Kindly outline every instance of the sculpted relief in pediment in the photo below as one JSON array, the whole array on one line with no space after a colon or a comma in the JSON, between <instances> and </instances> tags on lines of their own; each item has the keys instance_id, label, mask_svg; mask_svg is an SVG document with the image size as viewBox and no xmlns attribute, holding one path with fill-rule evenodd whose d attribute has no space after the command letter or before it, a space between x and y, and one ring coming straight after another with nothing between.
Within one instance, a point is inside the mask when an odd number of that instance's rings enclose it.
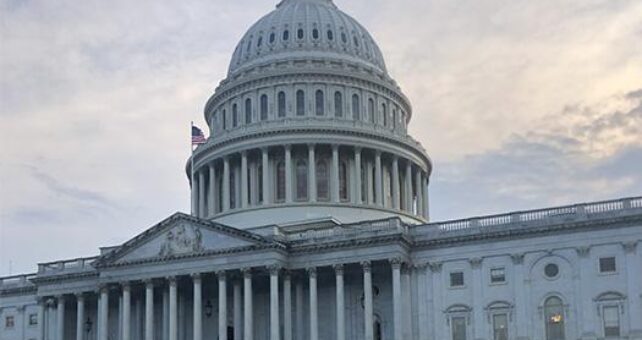
<instances>
[{"instance_id":1,"label":"sculpted relief in pediment","mask_svg":"<svg viewBox=\"0 0 642 340\"><path fill-rule=\"evenodd\" d=\"M202 252L204 250L203 245L203 236L200 227L181 225L176 228L170 230L165 233L164 240L161 244L158 255L162 257L177 255Z\"/></svg>"}]
</instances>

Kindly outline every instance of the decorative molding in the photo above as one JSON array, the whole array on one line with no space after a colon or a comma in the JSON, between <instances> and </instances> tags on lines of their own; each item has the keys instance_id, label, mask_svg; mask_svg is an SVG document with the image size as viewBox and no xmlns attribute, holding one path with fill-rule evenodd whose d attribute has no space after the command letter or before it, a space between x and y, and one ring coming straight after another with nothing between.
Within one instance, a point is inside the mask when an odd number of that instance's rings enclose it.
<instances>
[{"instance_id":1,"label":"decorative molding","mask_svg":"<svg viewBox=\"0 0 642 340\"><path fill-rule=\"evenodd\" d=\"M282 270L282 266L279 264L274 264L267 266L268 272L269 270L270 275L278 275L281 270Z\"/></svg>"},{"instance_id":2,"label":"decorative molding","mask_svg":"<svg viewBox=\"0 0 642 340\"><path fill-rule=\"evenodd\" d=\"M581 258L586 258L589 256L591 247L589 246L579 246L575 249L577 253L577 255Z\"/></svg>"},{"instance_id":3,"label":"decorative molding","mask_svg":"<svg viewBox=\"0 0 642 340\"><path fill-rule=\"evenodd\" d=\"M306 268L306 270L308 274L309 278L316 278L317 276L317 268L315 267L308 267L310 268Z\"/></svg>"},{"instance_id":4,"label":"decorative molding","mask_svg":"<svg viewBox=\"0 0 642 340\"><path fill-rule=\"evenodd\" d=\"M227 271L225 270L218 270L216 271L215 272L216 277L217 275L218 280L225 280L227 277ZM250 273L251 276L251 268L248 268L248 270ZM244 273L245 275L245 272Z\"/></svg>"},{"instance_id":5,"label":"decorative molding","mask_svg":"<svg viewBox=\"0 0 642 340\"><path fill-rule=\"evenodd\" d=\"M469 262L472 268L475 269L480 269L483 259L479 257L475 257L477 258L473 258L469 259Z\"/></svg>"},{"instance_id":6,"label":"decorative molding","mask_svg":"<svg viewBox=\"0 0 642 340\"><path fill-rule=\"evenodd\" d=\"M510 255L512 261L514 265L522 265L524 261L525 255L525 253L515 253Z\"/></svg>"},{"instance_id":7,"label":"decorative molding","mask_svg":"<svg viewBox=\"0 0 642 340\"><path fill-rule=\"evenodd\" d=\"M625 252L625 253L630 254L634 253L636 250L638 243L638 241L637 240L633 241L623 242L622 245Z\"/></svg>"},{"instance_id":8,"label":"decorative molding","mask_svg":"<svg viewBox=\"0 0 642 340\"><path fill-rule=\"evenodd\" d=\"M396 269L400 270L402 266L403 263L401 258L397 257L389 259L389 261L393 269Z\"/></svg>"},{"instance_id":9,"label":"decorative molding","mask_svg":"<svg viewBox=\"0 0 642 340\"><path fill-rule=\"evenodd\" d=\"M180 224L173 230L168 230L165 235L165 240L161 245L158 256L163 257L168 257L180 254L198 253L204 250L202 242L202 233L200 228L192 225Z\"/></svg>"},{"instance_id":10,"label":"decorative molding","mask_svg":"<svg viewBox=\"0 0 642 340\"><path fill-rule=\"evenodd\" d=\"M241 273L243 274L243 278L245 279L252 278L252 269L251 267L241 268Z\"/></svg>"},{"instance_id":11,"label":"decorative molding","mask_svg":"<svg viewBox=\"0 0 642 340\"><path fill-rule=\"evenodd\" d=\"M192 273L190 276L194 282L200 282L202 280L202 276L201 273Z\"/></svg>"},{"instance_id":12,"label":"decorative molding","mask_svg":"<svg viewBox=\"0 0 642 340\"><path fill-rule=\"evenodd\" d=\"M344 265L342 264L337 264L333 265L333 267L334 270L336 275L343 275L344 273Z\"/></svg>"},{"instance_id":13,"label":"decorative molding","mask_svg":"<svg viewBox=\"0 0 642 340\"><path fill-rule=\"evenodd\" d=\"M372 265L371 261L362 261L360 264L362 267L364 273L367 272L371 272L372 266Z\"/></svg>"},{"instance_id":14,"label":"decorative molding","mask_svg":"<svg viewBox=\"0 0 642 340\"><path fill-rule=\"evenodd\" d=\"M429 262L429 266L431 270L433 273L437 273L441 272L443 264L442 262Z\"/></svg>"}]
</instances>

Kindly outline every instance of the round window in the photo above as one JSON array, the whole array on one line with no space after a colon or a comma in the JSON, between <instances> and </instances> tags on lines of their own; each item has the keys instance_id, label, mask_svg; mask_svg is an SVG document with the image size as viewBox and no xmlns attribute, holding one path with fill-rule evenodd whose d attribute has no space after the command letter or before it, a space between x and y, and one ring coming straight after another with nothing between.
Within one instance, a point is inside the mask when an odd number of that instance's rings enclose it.
<instances>
[{"instance_id":1,"label":"round window","mask_svg":"<svg viewBox=\"0 0 642 340\"><path fill-rule=\"evenodd\" d=\"M559 273L559 269L558 265L551 263L550 263L545 266L544 271L545 275L549 278L553 278L557 277Z\"/></svg>"}]
</instances>

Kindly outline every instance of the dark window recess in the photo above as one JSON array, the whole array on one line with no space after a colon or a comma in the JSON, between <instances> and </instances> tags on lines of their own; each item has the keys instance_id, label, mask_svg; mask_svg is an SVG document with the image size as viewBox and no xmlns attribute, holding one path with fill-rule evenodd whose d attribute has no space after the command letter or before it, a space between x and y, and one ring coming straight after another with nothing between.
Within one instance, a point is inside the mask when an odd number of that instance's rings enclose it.
<instances>
[{"instance_id":1,"label":"dark window recess","mask_svg":"<svg viewBox=\"0 0 642 340\"><path fill-rule=\"evenodd\" d=\"M283 39L284 41L288 41L289 39L289 31L287 30L286 29L283 33Z\"/></svg>"},{"instance_id":2,"label":"dark window recess","mask_svg":"<svg viewBox=\"0 0 642 340\"><path fill-rule=\"evenodd\" d=\"M304 30L302 29L298 29L297 34L297 38L299 39L303 39L304 37Z\"/></svg>"},{"instance_id":3,"label":"dark window recess","mask_svg":"<svg viewBox=\"0 0 642 340\"><path fill-rule=\"evenodd\" d=\"M490 273L491 283L502 283L506 281L504 268L493 268L495 269L491 269Z\"/></svg>"},{"instance_id":4,"label":"dark window recess","mask_svg":"<svg viewBox=\"0 0 642 340\"><path fill-rule=\"evenodd\" d=\"M602 273L606 273L615 272L616 270L616 261L615 257L605 257L599 259L599 264L600 272Z\"/></svg>"},{"instance_id":5,"label":"dark window recess","mask_svg":"<svg viewBox=\"0 0 642 340\"><path fill-rule=\"evenodd\" d=\"M314 40L319 39L319 33L318 29L314 28L316 29L313 29L312 33L313 37Z\"/></svg>"},{"instance_id":6,"label":"dark window recess","mask_svg":"<svg viewBox=\"0 0 642 340\"><path fill-rule=\"evenodd\" d=\"M343 43L347 43L347 35L345 33L341 33L341 38Z\"/></svg>"},{"instance_id":7,"label":"dark window recess","mask_svg":"<svg viewBox=\"0 0 642 340\"><path fill-rule=\"evenodd\" d=\"M334 35L332 30L328 30L327 32L327 36L328 40L332 41L334 39Z\"/></svg>"},{"instance_id":8,"label":"dark window recess","mask_svg":"<svg viewBox=\"0 0 642 340\"><path fill-rule=\"evenodd\" d=\"M269 37L269 41L270 43L274 43L275 39L275 33L271 33Z\"/></svg>"},{"instance_id":9,"label":"dark window recess","mask_svg":"<svg viewBox=\"0 0 642 340\"><path fill-rule=\"evenodd\" d=\"M544 269L544 272L547 277L552 278L556 277L559 273L559 268L556 264L550 263L551 264L547 264Z\"/></svg>"},{"instance_id":10,"label":"dark window recess","mask_svg":"<svg viewBox=\"0 0 642 340\"><path fill-rule=\"evenodd\" d=\"M464 273L462 272L452 272L454 273L450 273L450 286L453 287L459 287L464 286Z\"/></svg>"},{"instance_id":11,"label":"dark window recess","mask_svg":"<svg viewBox=\"0 0 642 340\"><path fill-rule=\"evenodd\" d=\"M356 47L359 47L359 42L357 37L356 36L353 38L354 44Z\"/></svg>"},{"instance_id":12,"label":"dark window recess","mask_svg":"<svg viewBox=\"0 0 642 340\"><path fill-rule=\"evenodd\" d=\"M257 42L257 46L260 47L262 46L263 38L261 37L260 36Z\"/></svg>"}]
</instances>

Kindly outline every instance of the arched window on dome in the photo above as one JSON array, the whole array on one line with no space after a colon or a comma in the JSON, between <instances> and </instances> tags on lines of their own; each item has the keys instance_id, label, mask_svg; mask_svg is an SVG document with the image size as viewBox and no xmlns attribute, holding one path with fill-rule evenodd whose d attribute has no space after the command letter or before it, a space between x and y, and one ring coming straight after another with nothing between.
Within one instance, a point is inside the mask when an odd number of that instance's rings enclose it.
<instances>
[{"instance_id":1,"label":"arched window on dome","mask_svg":"<svg viewBox=\"0 0 642 340\"><path fill-rule=\"evenodd\" d=\"M312 32L313 39L318 40L319 38L319 30L316 28L314 28Z\"/></svg>"},{"instance_id":2,"label":"arched window on dome","mask_svg":"<svg viewBox=\"0 0 642 340\"><path fill-rule=\"evenodd\" d=\"M386 127L388 126L388 115L387 106L384 102L382 105L382 116L383 126Z\"/></svg>"},{"instance_id":3,"label":"arched window on dome","mask_svg":"<svg viewBox=\"0 0 642 340\"><path fill-rule=\"evenodd\" d=\"M276 38L276 34L273 32L272 32L269 37L269 43L272 44L274 43Z\"/></svg>"},{"instance_id":4,"label":"arched window on dome","mask_svg":"<svg viewBox=\"0 0 642 340\"><path fill-rule=\"evenodd\" d=\"M341 161L339 165L339 194L340 200L345 201L349 200L349 189L348 191L349 186L348 165L346 161Z\"/></svg>"},{"instance_id":5,"label":"arched window on dome","mask_svg":"<svg viewBox=\"0 0 642 340\"><path fill-rule=\"evenodd\" d=\"M297 39L301 40L304 39L305 35L305 33L303 29L301 28L300 27L297 31Z\"/></svg>"},{"instance_id":6,"label":"arched window on dome","mask_svg":"<svg viewBox=\"0 0 642 340\"><path fill-rule=\"evenodd\" d=\"M223 130L227 130L227 116L226 111L224 108L222 111L222 126Z\"/></svg>"},{"instance_id":7,"label":"arched window on dome","mask_svg":"<svg viewBox=\"0 0 642 340\"><path fill-rule=\"evenodd\" d=\"M276 200L277 202L281 202L285 200L286 183L285 182L285 166L284 162L281 161L277 163L276 168Z\"/></svg>"},{"instance_id":8,"label":"arched window on dome","mask_svg":"<svg viewBox=\"0 0 642 340\"><path fill-rule=\"evenodd\" d=\"M238 107L236 103L232 105L232 125L235 129L238 125Z\"/></svg>"},{"instance_id":9,"label":"arched window on dome","mask_svg":"<svg viewBox=\"0 0 642 340\"><path fill-rule=\"evenodd\" d=\"M246 57L249 56L251 48L251 41L252 37L251 36L247 43L246 52Z\"/></svg>"},{"instance_id":10,"label":"arched window on dome","mask_svg":"<svg viewBox=\"0 0 642 340\"><path fill-rule=\"evenodd\" d=\"M328 30L327 33L327 37L329 41L333 41L334 37L334 34L332 30Z\"/></svg>"},{"instance_id":11,"label":"arched window on dome","mask_svg":"<svg viewBox=\"0 0 642 340\"><path fill-rule=\"evenodd\" d=\"M263 94L260 99L260 117L262 121L264 121L268 119L268 99L267 95Z\"/></svg>"},{"instance_id":12,"label":"arched window on dome","mask_svg":"<svg viewBox=\"0 0 642 340\"><path fill-rule=\"evenodd\" d=\"M305 94L303 90L298 90L296 94L296 112L297 116L304 116L305 114Z\"/></svg>"},{"instance_id":13,"label":"arched window on dome","mask_svg":"<svg viewBox=\"0 0 642 340\"><path fill-rule=\"evenodd\" d=\"M343 117L343 97L341 92L340 91L336 91L334 95L335 113L335 117L339 118Z\"/></svg>"},{"instance_id":14,"label":"arched window on dome","mask_svg":"<svg viewBox=\"0 0 642 340\"><path fill-rule=\"evenodd\" d=\"M545 329L546 331L546 340L565 340L565 323L564 306L562 301L558 296L553 296L546 299L544 303Z\"/></svg>"},{"instance_id":15,"label":"arched window on dome","mask_svg":"<svg viewBox=\"0 0 642 340\"><path fill-rule=\"evenodd\" d=\"M248 125L252 123L252 102L250 98L247 98L245 102L245 124Z\"/></svg>"},{"instance_id":16,"label":"arched window on dome","mask_svg":"<svg viewBox=\"0 0 642 340\"><path fill-rule=\"evenodd\" d=\"M324 105L325 103L324 94L322 90L317 90L315 96L315 111L317 116L323 116L325 113L325 109Z\"/></svg>"},{"instance_id":17,"label":"arched window on dome","mask_svg":"<svg viewBox=\"0 0 642 340\"><path fill-rule=\"evenodd\" d=\"M257 47L261 48L260 47L262 46L263 38L261 35L258 39L257 43Z\"/></svg>"},{"instance_id":18,"label":"arched window on dome","mask_svg":"<svg viewBox=\"0 0 642 340\"><path fill-rule=\"evenodd\" d=\"M357 47L359 47L359 41L357 37L358 36L354 36L353 39L355 47L359 48Z\"/></svg>"},{"instance_id":19,"label":"arched window on dome","mask_svg":"<svg viewBox=\"0 0 642 340\"><path fill-rule=\"evenodd\" d=\"M283 31L283 33L282 37L283 41L288 41L289 39L290 34L289 33L289 29L288 31L287 29Z\"/></svg>"},{"instance_id":20,"label":"arched window on dome","mask_svg":"<svg viewBox=\"0 0 642 340\"><path fill-rule=\"evenodd\" d=\"M320 201L330 201L329 188L329 177L328 164L326 160L319 160L316 164L316 176L317 184L316 182L317 190L317 199Z\"/></svg>"},{"instance_id":21,"label":"arched window on dome","mask_svg":"<svg viewBox=\"0 0 642 340\"><path fill-rule=\"evenodd\" d=\"M307 161L303 159L299 159L296 163L296 199L300 201L307 200L308 194L308 168Z\"/></svg>"},{"instance_id":22,"label":"arched window on dome","mask_svg":"<svg viewBox=\"0 0 642 340\"><path fill-rule=\"evenodd\" d=\"M278 93L278 117L285 117L286 115L286 96L285 92L282 91Z\"/></svg>"},{"instance_id":23,"label":"arched window on dome","mask_svg":"<svg viewBox=\"0 0 642 340\"><path fill-rule=\"evenodd\" d=\"M347 36L345 32L342 32L341 35L341 39L344 44L346 44L348 41Z\"/></svg>"},{"instance_id":24,"label":"arched window on dome","mask_svg":"<svg viewBox=\"0 0 642 340\"><path fill-rule=\"evenodd\" d=\"M359 95L355 94L353 94L352 99L352 112L353 118L355 121L359 121L361 119L360 110L360 104Z\"/></svg>"},{"instance_id":25,"label":"arched window on dome","mask_svg":"<svg viewBox=\"0 0 642 340\"><path fill-rule=\"evenodd\" d=\"M375 122L375 104L373 99L371 98L369 98L368 103L368 120L369 118L370 123L374 124Z\"/></svg>"}]
</instances>

